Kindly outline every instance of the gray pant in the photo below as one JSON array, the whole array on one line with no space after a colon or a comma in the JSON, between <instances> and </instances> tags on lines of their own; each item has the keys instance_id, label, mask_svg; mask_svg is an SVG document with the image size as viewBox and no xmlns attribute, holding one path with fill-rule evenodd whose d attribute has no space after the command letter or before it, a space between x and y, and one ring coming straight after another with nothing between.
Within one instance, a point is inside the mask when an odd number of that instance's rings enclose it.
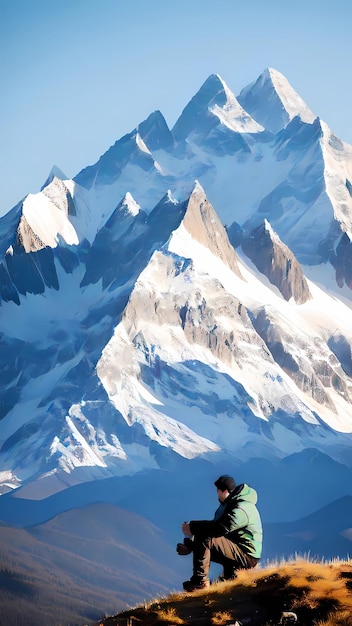
<instances>
[{"instance_id":1,"label":"gray pant","mask_svg":"<svg viewBox=\"0 0 352 626\"><path fill-rule=\"evenodd\" d=\"M193 542L193 576L201 580L206 579L209 573L210 563L213 562L223 565L225 578L230 578L232 573L238 569L249 569L254 567L258 563L259 559L251 556L240 546L225 537L209 538L198 538L195 536Z\"/></svg>"}]
</instances>

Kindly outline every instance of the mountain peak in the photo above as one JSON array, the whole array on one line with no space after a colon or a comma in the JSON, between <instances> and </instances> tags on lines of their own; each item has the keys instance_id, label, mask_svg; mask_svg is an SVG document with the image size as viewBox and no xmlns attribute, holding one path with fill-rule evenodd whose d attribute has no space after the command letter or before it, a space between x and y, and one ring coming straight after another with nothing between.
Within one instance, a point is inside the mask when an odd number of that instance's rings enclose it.
<instances>
[{"instance_id":1,"label":"mountain peak","mask_svg":"<svg viewBox=\"0 0 352 626\"><path fill-rule=\"evenodd\" d=\"M209 109L217 104L220 108L226 104L230 91L218 74L212 74L206 80L184 109L180 117L177 121L172 130L173 135L178 142L183 140L193 131L198 127L209 114Z\"/></svg>"},{"instance_id":2,"label":"mountain peak","mask_svg":"<svg viewBox=\"0 0 352 626\"><path fill-rule=\"evenodd\" d=\"M208 95L212 93L212 97L216 97L218 93L220 93L227 90L228 88L225 82L218 73L214 73L209 75L200 88L198 93L201 92L206 92Z\"/></svg>"},{"instance_id":3,"label":"mountain peak","mask_svg":"<svg viewBox=\"0 0 352 626\"><path fill-rule=\"evenodd\" d=\"M40 250L46 247L54 248L58 245L61 238L69 245L77 245L79 241L77 234L69 218L72 201L67 188L61 179L54 177L51 183L44 188L44 190L36 194L29 194L25 199L23 203L22 214L18 227L18 239L26 252L32 252Z\"/></svg>"},{"instance_id":4,"label":"mountain peak","mask_svg":"<svg viewBox=\"0 0 352 626\"><path fill-rule=\"evenodd\" d=\"M158 109L149 115L148 118L138 125L137 131L151 151L161 149L166 149L172 146L173 142L173 137L162 114Z\"/></svg>"},{"instance_id":5,"label":"mountain peak","mask_svg":"<svg viewBox=\"0 0 352 626\"><path fill-rule=\"evenodd\" d=\"M269 131L275 133L284 127L298 114L305 123L312 123L315 117L303 100L293 88L283 74L272 68L266 68L256 80L243 89L237 99L246 111Z\"/></svg>"},{"instance_id":6,"label":"mountain peak","mask_svg":"<svg viewBox=\"0 0 352 626\"><path fill-rule=\"evenodd\" d=\"M196 181L192 192L189 198L187 209L183 221L183 226L188 232L191 237L209 250L213 255L217 257L235 273L242 278L238 265L236 252L230 243L225 229L215 210L208 200L203 188L200 183Z\"/></svg>"},{"instance_id":7,"label":"mountain peak","mask_svg":"<svg viewBox=\"0 0 352 626\"><path fill-rule=\"evenodd\" d=\"M215 127L220 123L221 127L226 127L232 131L239 133L254 133L261 132L265 129L249 115L244 109L226 83L218 74L211 74L203 84L197 93L185 108L173 129L173 135L177 141L183 140L192 133L204 138Z\"/></svg>"},{"instance_id":8,"label":"mountain peak","mask_svg":"<svg viewBox=\"0 0 352 626\"><path fill-rule=\"evenodd\" d=\"M196 180L191 195L194 194L198 194L203 195L204 199L206 199L206 195L204 190L202 186L199 182L200 181Z\"/></svg>"},{"instance_id":9,"label":"mountain peak","mask_svg":"<svg viewBox=\"0 0 352 626\"><path fill-rule=\"evenodd\" d=\"M63 181L63 180L67 180L68 177L66 176L58 166L54 165L51 169L51 170L45 182L41 188L41 191L52 182L54 178L56 178Z\"/></svg>"},{"instance_id":10,"label":"mountain peak","mask_svg":"<svg viewBox=\"0 0 352 626\"><path fill-rule=\"evenodd\" d=\"M133 216L137 215L139 212L141 207L140 206L135 200L130 192L127 192L119 206L119 210L130 214Z\"/></svg>"}]
</instances>

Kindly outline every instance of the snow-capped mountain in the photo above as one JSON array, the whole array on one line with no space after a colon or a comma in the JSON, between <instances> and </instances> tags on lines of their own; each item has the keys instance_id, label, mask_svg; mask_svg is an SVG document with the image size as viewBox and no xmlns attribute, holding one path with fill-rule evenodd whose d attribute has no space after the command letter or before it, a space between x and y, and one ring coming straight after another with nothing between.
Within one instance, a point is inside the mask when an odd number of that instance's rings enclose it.
<instances>
[{"instance_id":1,"label":"snow-capped mountain","mask_svg":"<svg viewBox=\"0 0 352 626\"><path fill-rule=\"evenodd\" d=\"M109 476L122 476L159 468L171 452L174 459L203 459L212 464L225 463L234 456L244 461L258 457L277 459L314 447L349 465L352 425L351 287L352 148L337 137L308 107L280 73L269 68L236 98L222 78L212 74L183 110L172 130L158 110L110 147L99 159L69 180L54 167L40 193L29 195L0 220L0 354L3 391L0 406L0 478L3 492L22 486L20 493L41 497L77 483Z\"/></svg>"},{"instance_id":2,"label":"snow-capped mountain","mask_svg":"<svg viewBox=\"0 0 352 626\"><path fill-rule=\"evenodd\" d=\"M262 124L266 129L274 134L286 126L293 119L298 116L305 122L309 124L313 123L315 116L281 73L272 68L267 68L259 77L258 79L243 89L238 97L238 101L251 116Z\"/></svg>"}]
</instances>

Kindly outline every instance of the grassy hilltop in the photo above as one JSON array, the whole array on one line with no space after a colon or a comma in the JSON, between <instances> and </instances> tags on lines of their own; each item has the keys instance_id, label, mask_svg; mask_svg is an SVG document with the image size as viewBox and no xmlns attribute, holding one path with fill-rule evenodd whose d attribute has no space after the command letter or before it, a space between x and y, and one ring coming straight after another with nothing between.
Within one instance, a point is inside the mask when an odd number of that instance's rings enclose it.
<instances>
[{"instance_id":1,"label":"grassy hilltop","mask_svg":"<svg viewBox=\"0 0 352 626\"><path fill-rule=\"evenodd\" d=\"M182 593L174 593L167 597L158 599L114 616L103 619L94 626L186 626L190 625L205 626L234 626L237 622L242 625L266 626L279 624L283 611L293 611L297 616L299 626L352 626L352 561L313 562L301 557L291 561L267 565L253 570L239 572L238 579L230 582L216 582L208 589L190 594Z\"/></svg>"}]
</instances>

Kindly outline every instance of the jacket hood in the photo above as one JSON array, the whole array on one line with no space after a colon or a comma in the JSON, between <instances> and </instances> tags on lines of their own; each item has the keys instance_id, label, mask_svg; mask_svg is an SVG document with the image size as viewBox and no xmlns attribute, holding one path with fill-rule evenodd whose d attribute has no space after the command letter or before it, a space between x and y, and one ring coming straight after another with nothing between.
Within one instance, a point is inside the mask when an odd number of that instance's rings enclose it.
<instances>
[{"instance_id":1,"label":"jacket hood","mask_svg":"<svg viewBox=\"0 0 352 626\"><path fill-rule=\"evenodd\" d=\"M231 494L231 498L235 498L241 501L246 501L255 504L257 503L258 498L256 490L244 483L237 486Z\"/></svg>"}]
</instances>

